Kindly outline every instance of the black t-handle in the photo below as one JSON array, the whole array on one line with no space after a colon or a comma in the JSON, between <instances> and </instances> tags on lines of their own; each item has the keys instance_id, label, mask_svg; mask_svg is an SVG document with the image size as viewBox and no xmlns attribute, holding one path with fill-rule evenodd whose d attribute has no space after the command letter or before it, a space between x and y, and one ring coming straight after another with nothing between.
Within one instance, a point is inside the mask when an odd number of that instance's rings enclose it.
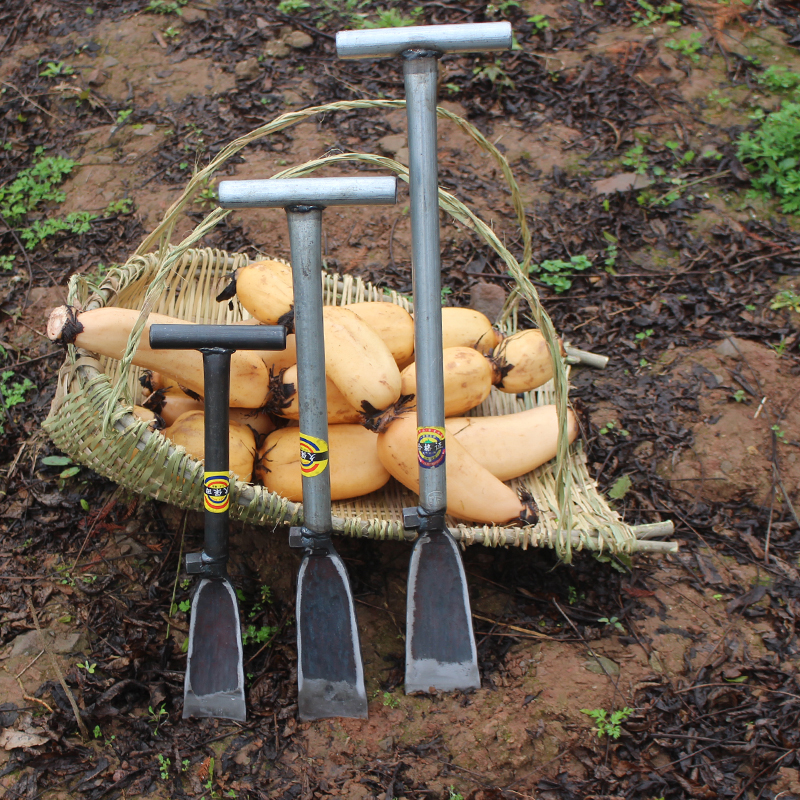
<instances>
[{"instance_id":1,"label":"black t-handle","mask_svg":"<svg viewBox=\"0 0 800 800\"><path fill-rule=\"evenodd\" d=\"M153 324L150 329L150 347L156 349L214 349L221 348L231 350L284 350L286 345L286 330L284 326L272 325Z\"/></svg>"}]
</instances>

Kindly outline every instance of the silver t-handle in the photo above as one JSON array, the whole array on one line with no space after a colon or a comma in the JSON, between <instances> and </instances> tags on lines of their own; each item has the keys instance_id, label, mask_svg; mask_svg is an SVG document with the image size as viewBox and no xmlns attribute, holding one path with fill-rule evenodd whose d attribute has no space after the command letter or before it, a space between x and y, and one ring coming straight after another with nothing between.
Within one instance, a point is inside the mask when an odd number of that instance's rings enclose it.
<instances>
[{"instance_id":1,"label":"silver t-handle","mask_svg":"<svg viewBox=\"0 0 800 800\"><path fill-rule=\"evenodd\" d=\"M400 55L409 50L425 50L441 53L464 53L508 50L512 44L512 30L509 22L476 23L339 31L336 36L337 55L344 59L359 59Z\"/></svg>"}]
</instances>

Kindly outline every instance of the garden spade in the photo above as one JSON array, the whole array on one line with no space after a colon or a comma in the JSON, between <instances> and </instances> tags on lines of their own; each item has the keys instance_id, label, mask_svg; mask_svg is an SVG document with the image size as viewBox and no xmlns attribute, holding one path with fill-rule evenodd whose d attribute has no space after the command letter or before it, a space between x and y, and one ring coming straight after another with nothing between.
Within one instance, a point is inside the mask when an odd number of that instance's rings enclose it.
<instances>
[{"instance_id":1,"label":"garden spade","mask_svg":"<svg viewBox=\"0 0 800 800\"><path fill-rule=\"evenodd\" d=\"M346 569L331 540L332 526L323 323L321 224L323 210L326 206L395 204L397 180L393 177L359 177L229 181L219 184L219 201L224 208L284 207L288 218L294 293L294 328L297 342L298 392L304 525L290 530L290 545L304 550L298 577L296 607L298 656L298 713L302 721L331 717L367 717L367 702L354 604Z\"/></svg>"},{"instance_id":2,"label":"garden spade","mask_svg":"<svg viewBox=\"0 0 800 800\"><path fill-rule=\"evenodd\" d=\"M341 31L336 36L337 55L350 59L393 56L403 57L409 145L409 171L416 362L417 366L417 444L419 468L419 507L404 510L404 526L420 531L412 552L408 577L405 692L478 688L480 680L466 579L458 547L446 528L445 432L441 306L441 276L438 203L437 100L438 59L445 53L481 52L508 49L513 41L509 22Z\"/></svg>"},{"instance_id":3,"label":"garden spade","mask_svg":"<svg viewBox=\"0 0 800 800\"><path fill-rule=\"evenodd\" d=\"M227 575L230 471L229 466L229 426L230 360L234 350L283 350L286 344L286 329L282 326L250 326L161 324L150 326L150 347L158 349L199 349L203 356L204 370L204 428L205 450L203 484L205 519L203 552L187 554L185 564L187 573L202 576L192 603L184 697L183 717L212 717L244 721L246 717L241 633L237 600L233 587Z\"/></svg>"}]
</instances>

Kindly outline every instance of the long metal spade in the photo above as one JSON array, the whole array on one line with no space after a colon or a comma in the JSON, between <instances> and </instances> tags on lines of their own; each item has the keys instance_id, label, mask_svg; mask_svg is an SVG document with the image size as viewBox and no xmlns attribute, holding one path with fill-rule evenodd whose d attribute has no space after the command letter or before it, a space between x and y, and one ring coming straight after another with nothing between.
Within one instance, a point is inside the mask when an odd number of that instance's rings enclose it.
<instances>
[{"instance_id":1,"label":"long metal spade","mask_svg":"<svg viewBox=\"0 0 800 800\"><path fill-rule=\"evenodd\" d=\"M441 280L438 190L437 117L436 113L438 60L443 53L461 53L509 49L513 40L509 22L343 31L336 34L337 55L349 59L394 56L403 56L408 128L415 337L417 372L417 428L420 493L419 508L404 509L404 525L420 530L411 555L408 582L405 692L478 688L480 680L466 579L458 547L446 528L445 431L441 313Z\"/></svg>"},{"instance_id":2,"label":"long metal spade","mask_svg":"<svg viewBox=\"0 0 800 800\"><path fill-rule=\"evenodd\" d=\"M225 718L241 721L246 720L242 646L237 598L227 575L229 502L229 426L230 360L234 350L283 350L286 345L286 329L282 326L246 326L161 324L150 327L150 347L158 349L199 349L203 355L204 371L204 416L205 448L203 485L205 515L204 548L202 553L186 554L186 572L203 576L193 599L185 680L183 718L202 717Z\"/></svg>"},{"instance_id":3,"label":"long metal spade","mask_svg":"<svg viewBox=\"0 0 800 800\"><path fill-rule=\"evenodd\" d=\"M396 202L396 179L392 177L355 178L224 181L219 186L220 205L226 208L282 207L286 210L289 228L294 294L294 323L297 342L298 387L304 526L290 530L290 545L305 550L298 577L296 609L298 653L298 714L303 721L337 716L362 718L367 716L367 702L354 604L345 566L331 540L332 529L323 320L321 233L322 210L327 206L392 204Z\"/></svg>"}]
</instances>

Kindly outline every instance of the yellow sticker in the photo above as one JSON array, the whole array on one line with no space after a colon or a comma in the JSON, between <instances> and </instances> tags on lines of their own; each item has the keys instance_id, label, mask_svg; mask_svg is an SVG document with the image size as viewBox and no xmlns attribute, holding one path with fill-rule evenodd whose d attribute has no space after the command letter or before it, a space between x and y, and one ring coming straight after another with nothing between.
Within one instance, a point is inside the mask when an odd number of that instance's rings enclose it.
<instances>
[{"instance_id":1,"label":"yellow sticker","mask_svg":"<svg viewBox=\"0 0 800 800\"><path fill-rule=\"evenodd\" d=\"M328 444L325 440L303 434L300 434L300 441L301 472L303 476L312 477L319 475L324 472L328 465Z\"/></svg>"},{"instance_id":2,"label":"yellow sticker","mask_svg":"<svg viewBox=\"0 0 800 800\"><path fill-rule=\"evenodd\" d=\"M230 474L227 472L204 472L203 486L204 494L204 505L205 509L213 513L222 513L228 510L229 506L229 494Z\"/></svg>"},{"instance_id":3,"label":"yellow sticker","mask_svg":"<svg viewBox=\"0 0 800 800\"><path fill-rule=\"evenodd\" d=\"M434 427L417 427L418 453L418 460L421 467L426 468L431 468L441 466L445 460L445 429L440 427Z\"/></svg>"}]
</instances>

